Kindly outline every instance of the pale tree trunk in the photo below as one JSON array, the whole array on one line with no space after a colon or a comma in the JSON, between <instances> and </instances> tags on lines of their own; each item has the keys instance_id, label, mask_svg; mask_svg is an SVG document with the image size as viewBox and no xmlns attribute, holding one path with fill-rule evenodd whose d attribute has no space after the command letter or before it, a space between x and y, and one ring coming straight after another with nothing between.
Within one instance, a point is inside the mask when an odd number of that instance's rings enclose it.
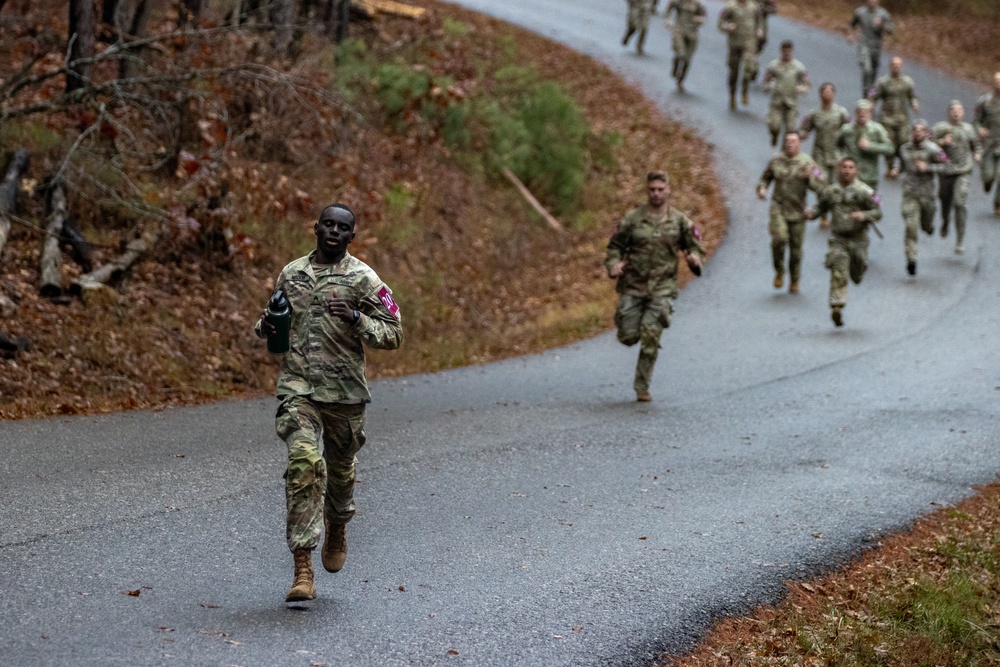
<instances>
[{"instance_id":1,"label":"pale tree trunk","mask_svg":"<svg viewBox=\"0 0 1000 667\"><path fill-rule=\"evenodd\" d=\"M62 292L62 278L61 274L62 256L60 245L64 224L67 217L67 201L62 183L56 183L53 187L50 202L50 212L42 249L40 264L39 292L43 297L52 298L60 296Z\"/></svg>"},{"instance_id":2,"label":"pale tree trunk","mask_svg":"<svg viewBox=\"0 0 1000 667\"><path fill-rule=\"evenodd\" d=\"M285 58L289 53L293 38L293 25L295 14L295 0L273 0L272 11L272 21L274 25L274 47L279 57Z\"/></svg>"},{"instance_id":3,"label":"pale tree trunk","mask_svg":"<svg viewBox=\"0 0 1000 667\"><path fill-rule=\"evenodd\" d=\"M69 0L69 38L71 42L69 53L69 59L71 63L80 59L92 57L94 53L95 33L95 15L92 0ZM66 92L72 92L86 86L89 78L90 65L71 66L66 78Z\"/></svg>"}]
</instances>

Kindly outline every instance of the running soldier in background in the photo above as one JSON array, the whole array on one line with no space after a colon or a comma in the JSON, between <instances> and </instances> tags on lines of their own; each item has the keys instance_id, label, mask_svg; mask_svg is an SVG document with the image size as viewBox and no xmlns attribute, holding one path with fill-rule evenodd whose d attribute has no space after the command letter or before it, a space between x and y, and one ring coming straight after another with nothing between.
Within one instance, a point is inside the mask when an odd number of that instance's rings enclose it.
<instances>
[{"instance_id":1,"label":"running soldier in background","mask_svg":"<svg viewBox=\"0 0 1000 667\"><path fill-rule=\"evenodd\" d=\"M695 275L700 275L704 252L700 244L699 234L692 221L669 203L670 187L666 171L651 171L647 176L647 203L629 211L618 225L607 246L605 264L609 277L617 279L616 290L620 296L615 315L618 341L628 346L640 343L640 351L633 381L638 402L651 401L650 387L654 366L660 347L659 341L663 329L669 326L673 300L678 296L677 273L679 252Z\"/></svg>"},{"instance_id":2,"label":"running soldier in background","mask_svg":"<svg viewBox=\"0 0 1000 667\"><path fill-rule=\"evenodd\" d=\"M674 53L671 76L676 80L678 91L684 91L683 83L688 71L692 57L697 47L698 33L706 18L707 10L702 0L670 0L665 12L665 25L668 29L672 29L672 45Z\"/></svg>"},{"instance_id":3,"label":"running soldier in background","mask_svg":"<svg viewBox=\"0 0 1000 667\"><path fill-rule=\"evenodd\" d=\"M826 184L822 171L810 157L800 151L801 143L797 133L791 132L784 136L782 151L772 157L757 183L757 197L762 200L766 198L768 188L773 181L774 185L769 214L769 230L771 238L772 257L775 274L773 285L777 290L783 287L785 270L785 249L788 248L789 294L799 294L802 253L807 208L806 203L807 194L810 189L818 193Z\"/></svg>"},{"instance_id":4,"label":"running soldier in background","mask_svg":"<svg viewBox=\"0 0 1000 667\"><path fill-rule=\"evenodd\" d=\"M941 229L941 237L947 237L951 213L954 209L956 238L955 253L961 255L964 251L964 239L967 215L967 201L973 164L980 161L981 153L981 144L974 128L970 123L964 121L964 108L960 101L954 100L948 105L948 120L936 124L933 129L933 140L944 150L951 168L940 173L938 177L938 193L941 205L942 224Z\"/></svg>"},{"instance_id":5,"label":"running soldier in background","mask_svg":"<svg viewBox=\"0 0 1000 667\"><path fill-rule=\"evenodd\" d=\"M819 195L817 207L808 213L809 220L828 214L832 216L831 234L829 239L825 265L831 272L830 279L829 302L832 320L838 328L844 325L842 311L846 306L849 279L859 285L867 268L867 255L869 242L868 228L882 218L879 197L872 189L857 179L857 164L852 158L846 157L839 160L837 181L824 188Z\"/></svg>"},{"instance_id":6,"label":"running soldier in background","mask_svg":"<svg viewBox=\"0 0 1000 667\"><path fill-rule=\"evenodd\" d=\"M760 9L760 22L761 34L758 40L757 51L758 55L763 52L767 42L768 34L768 19L770 15L777 13L776 0L758 0L758 4Z\"/></svg>"},{"instance_id":7,"label":"running soldier in background","mask_svg":"<svg viewBox=\"0 0 1000 667\"><path fill-rule=\"evenodd\" d=\"M794 45L789 39L781 43L780 57L770 62L766 70L763 81L765 91L772 91L767 121L771 137L771 145L775 147L782 132L795 132L798 122L798 96L806 91L809 86L808 72L802 63L793 57Z\"/></svg>"},{"instance_id":8,"label":"running soldier in background","mask_svg":"<svg viewBox=\"0 0 1000 667\"><path fill-rule=\"evenodd\" d=\"M929 127L926 121L918 120L913 123L911 134L911 141L903 145L900 152L903 165L903 174L902 215L905 225L904 247L907 261L907 272L912 276L916 274L918 227L929 235L934 234L933 220L935 212L935 175L944 172L949 168L947 156L938 145L929 140Z\"/></svg>"},{"instance_id":9,"label":"running soldier in background","mask_svg":"<svg viewBox=\"0 0 1000 667\"><path fill-rule=\"evenodd\" d=\"M810 133L815 133L812 155L814 161L823 169L827 183L835 183L838 173L838 158L836 144L838 132L842 126L849 123L851 119L847 110L834 102L836 90L834 84L826 82L819 86L820 107L812 111L803 118L799 131L803 141L808 138ZM828 227L828 218L824 214L820 219L820 227Z\"/></svg>"},{"instance_id":10,"label":"running soldier in background","mask_svg":"<svg viewBox=\"0 0 1000 667\"><path fill-rule=\"evenodd\" d=\"M872 103L867 100L859 100L855 109L855 122L844 125L838 132L836 144L840 157L851 157L857 165L859 179L877 192L879 178L879 155L892 155L895 149L884 127L871 119Z\"/></svg>"},{"instance_id":11,"label":"running soldier in background","mask_svg":"<svg viewBox=\"0 0 1000 667\"><path fill-rule=\"evenodd\" d=\"M852 16L850 23L851 33L848 38L849 43L857 42L857 59L861 70L862 88L861 97L867 97L875 83L879 70L883 36L893 34L894 26L890 14L879 5L879 0L867 0L866 4L856 9Z\"/></svg>"},{"instance_id":12,"label":"running soldier in background","mask_svg":"<svg viewBox=\"0 0 1000 667\"><path fill-rule=\"evenodd\" d=\"M628 4L627 26L625 34L622 40L622 45L626 46L633 35L638 32L636 51L637 55L643 55L643 49L651 16L655 13L658 0L626 0Z\"/></svg>"},{"instance_id":13,"label":"running soldier in background","mask_svg":"<svg viewBox=\"0 0 1000 667\"><path fill-rule=\"evenodd\" d=\"M981 168L981 174L984 190L988 194L1000 174L1000 72L996 72L993 77L993 87L991 92L984 95L978 100L974 113L974 126L983 145ZM1000 216L1000 185L998 185L993 200L994 215Z\"/></svg>"},{"instance_id":14,"label":"running soldier in background","mask_svg":"<svg viewBox=\"0 0 1000 667\"><path fill-rule=\"evenodd\" d=\"M887 157L888 171L887 178L896 178L899 173L899 167L897 163L900 148L907 140L910 129L910 111L919 112L919 103L915 94L913 79L902 73L903 59L897 56L890 60L890 73L879 78L869 97L873 103L879 103L878 121L886 129L895 148L894 155Z\"/></svg>"},{"instance_id":15,"label":"running soldier in background","mask_svg":"<svg viewBox=\"0 0 1000 667\"><path fill-rule=\"evenodd\" d=\"M742 68L741 101L744 106L749 104L749 84L756 79L759 67L757 56L758 41L763 34L761 26L761 13L758 3L753 0L729 0L722 9L717 23L719 30L727 35L728 53L727 57L729 100L730 109L736 109L736 90Z\"/></svg>"}]
</instances>

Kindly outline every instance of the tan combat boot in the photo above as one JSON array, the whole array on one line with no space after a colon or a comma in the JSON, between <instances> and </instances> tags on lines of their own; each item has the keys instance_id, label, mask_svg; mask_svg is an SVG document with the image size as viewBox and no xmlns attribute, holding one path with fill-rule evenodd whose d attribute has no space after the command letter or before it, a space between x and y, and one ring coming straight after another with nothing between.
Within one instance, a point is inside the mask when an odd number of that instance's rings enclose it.
<instances>
[{"instance_id":1,"label":"tan combat boot","mask_svg":"<svg viewBox=\"0 0 1000 667\"><path fill-rule=\"evenodd\" d=\"M784 283L784 273L776 273L773 283L774 289L779 289L783 287Z\"/></svg>"},{"instance_id":2,"label":"tan combat boot","mask_svg":"<svg viewBox=\"0 0 1000 667\"><path fill-rule=\"evenodd\" d=\"M316 596L312 563L312 549L303 548L293 551L295 572L292 586L286 596L286 602L313 600Z\"/></svg>"},{"instance_id":3,"label":"tan combat boot","mask_svg":"<svg viewBox=\"0 0 1000 667\"><path fill-rule=\"evenodd\" d=\"M800 294L800 289L798 281L793 280L789 286L789 294Z\"/></svg>"},{"instance_id":4,"label":"tan combat boot","mask_svg":"<svg viewBox=\"0 0 1000 667\"><path fill-rule=\"evenodd\" d=\"M325 536L321 554L324 569L330 572L338 572L343 568L346 561L347 552L346 523L332 523L324 517L325 529Z\"/></svg>"},{"instance_id":5,"label":"tan combat boot","mask_svg":"<svg viewBox=\"0 0 1000 667\"><path fill-rule=\"evenodd\" d=\"M651 395L649 391L645 389L636 389L637 402L650 402L652 399Z\"/></svg>"}]
</instances>

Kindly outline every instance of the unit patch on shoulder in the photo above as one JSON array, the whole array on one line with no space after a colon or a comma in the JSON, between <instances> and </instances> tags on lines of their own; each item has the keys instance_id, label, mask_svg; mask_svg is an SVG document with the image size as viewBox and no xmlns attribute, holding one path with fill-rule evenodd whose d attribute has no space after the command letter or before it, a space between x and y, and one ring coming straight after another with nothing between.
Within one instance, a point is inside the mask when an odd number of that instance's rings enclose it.
<instances>
[{"instance_id":1,"label":"unit patch on shoulder","mask_svg":"<svg viewBox=\"0 0 1000 667\"><path fill-rule=\"evenodd\" d=\"M379 299L386 308L395 318L400 319L400 310L398 304L396 304L391 295L392 293L390 289L384 283L380 288L378 292Z\"/></svg>"}]
</instances>

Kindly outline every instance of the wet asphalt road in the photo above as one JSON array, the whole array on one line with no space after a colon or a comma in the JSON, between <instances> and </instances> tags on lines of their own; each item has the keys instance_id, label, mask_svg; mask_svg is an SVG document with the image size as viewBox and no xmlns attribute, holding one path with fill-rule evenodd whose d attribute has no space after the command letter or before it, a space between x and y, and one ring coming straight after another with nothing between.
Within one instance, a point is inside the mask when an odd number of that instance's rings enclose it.
<instances>
[{"instance_id":1,"label":"wet asphalt road","mask_svg":"<svg viewBox=\"0 0 1000 667\"><path fill-rule=\"evenodd\" d=\"M808 234L801 296L772 290L765 204L754 199L753 184L768 157L765 96L755 91L750 108L733 113L726 108L722 39L713 26L720 3L713 2L685 95L674 94L669 76L669 39L657 18L643 59L619 47L625 3L600 0L468 0L462 4L532 28L608 63L714 142L731 215L730 234L701 279L683 292L657 368L653 404L636 405L630 387L636 349L624 349L609 334L545 354L451 372L376 383L347 566L339 575L318 574L319 599L306 611L286 609L282 600L291 578L291 559L283 543L283 447L272 433L273 400L231 402L197 408L82 418L0 423L0 592L0 663L7 665L643 665L660 652L687 649L715 617L775 599L786 579L806 577L843 562L883 534L994 479L997 471L998 315L1000 224L975 181L965 256L952 255L953 239L921 237L918 277L905 276L898 183L883 186L885 241L871 240L871 267L862 286L851 286L845 329L832 328L826 303L825 234L812 227ZM852 51L840 38L773 19L767 59L781 39L793 36L814 80L838 83L841 103L850 107L859 86ZM977 92L936 72L909 65L928 118L938 121L953 96L971 108Z\"/></svg>"}]
</instances>

